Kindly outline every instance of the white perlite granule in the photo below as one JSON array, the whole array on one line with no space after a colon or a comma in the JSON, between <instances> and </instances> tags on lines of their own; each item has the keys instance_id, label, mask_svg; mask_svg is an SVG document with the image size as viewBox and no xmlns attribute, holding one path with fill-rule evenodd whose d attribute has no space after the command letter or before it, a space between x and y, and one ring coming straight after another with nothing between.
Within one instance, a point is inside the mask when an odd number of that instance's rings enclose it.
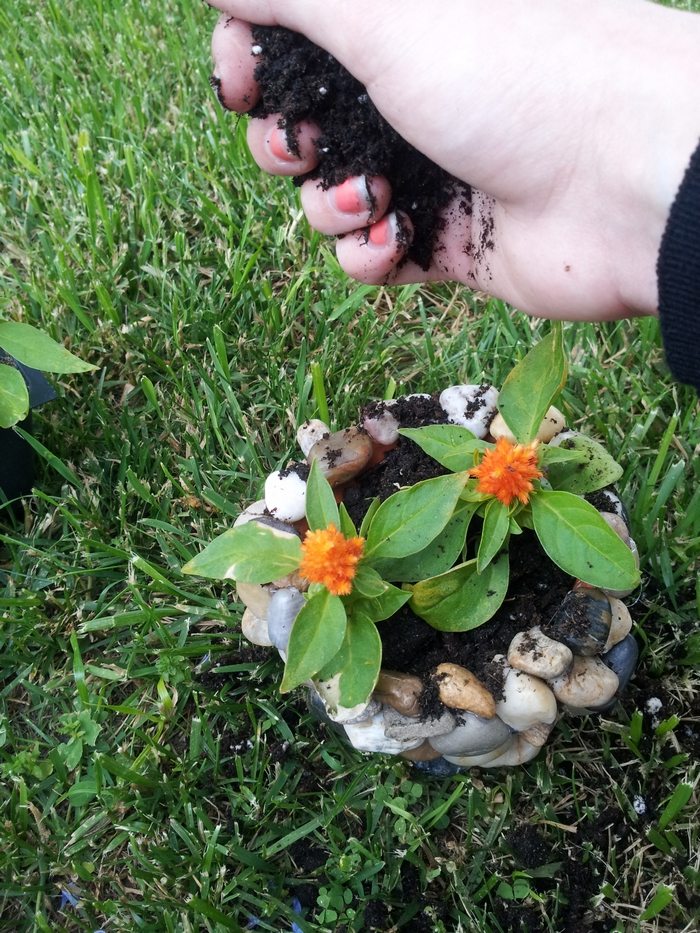
<instances>
[{"instance_id":1,"label":"white perlite granule","mask_svg":"<svg viewBox=\"0 0 700 933\"><path fill-rule=\"evenodd\" d=\"M635 811L638 815L642 815L647 812L647 807L646 803L644 799L641 795L636 795L633 800L633 807Z\"/></svg>"}]
</instances>

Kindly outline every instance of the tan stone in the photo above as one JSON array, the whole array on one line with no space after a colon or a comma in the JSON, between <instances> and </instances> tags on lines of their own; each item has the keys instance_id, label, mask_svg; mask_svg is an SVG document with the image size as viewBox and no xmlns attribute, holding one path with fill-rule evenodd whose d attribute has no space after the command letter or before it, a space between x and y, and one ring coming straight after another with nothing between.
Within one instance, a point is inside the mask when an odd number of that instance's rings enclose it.
<instances>
[{"instance_id":1,"label":"tan stone","mask_svg":"<svg viewBox=\"0 0 700 933\"><path fill-rule=\"evenodd\" d=\"M391 707L404 715L416 717L420 715L421 711L419 700L423 687L421 680L415 676L384 669L380 672L373 696L379 701Z\"/></svg>"},{"instance_id":2,"label":"tan stone","mask_svg":"<svg viewBox=\"0 0 700 933\"><path fill-rule=\"evenodd\" d=\"M314 444L307 456L308 463L316 461L330 484L334 486L344 483L355 477L364 469L373 453L372 439L356 427L352 427L336 432Z\"/></svg>"},{"instance_id":3,"label":"tan stone","mask_svg":"<svg viewBox=\"0 0 700 933\"><path fill-rule=\"evenodd\" d=\"M633 621L629 610L623 601L615 597L609 597L611 613L611 625L609 635L603 650L603 654L613 647L624 639L630 632L633 626Z\"/></svg>"},{"instance_id":4,"label":"tan stone","mask_svg":"<svg viewBox=\"0 0 700 933\"><path fill-rule=\"evenodd\" d=\"M540 747L546 743L555 723L537 723L519 734L523 739L533 746Z\"/></svg>"},{"instance_id":5,"label":"tan stone","mask_svg":"<svg viewBox=\"0 0 700 933\"><path fill-rule=\"evenodd\" d=\"M502 698L496 704L497 713L506 724L518 731L526 730L538 723L553 723L557 715L557 702L551 689L543 680L521 671L506 666Z\"/></svg>"},{"instance_id":6,"label":"tan stone","mask_svg":"<svg viewBox=\"0 0 700 933\"><path fill-rule=\"evenodd\" d=\"M259 646L268 647L273 645L269 637L267 621L257 616L247 607L242 617L241 626L242 634L251 643Z\"/></svg>"},{"instance_id":7,"label":"tan stone","mask_svg":"<svg viewBox=\"0 0 700 933\"><path fill-rule=\"evenodd\" d=\"M618 676L598 658L575 656L571 671L566 675L551 682L551 686L557 699L562 703L574 709L588 709L606 705L613 699L619 684Z\"/></svg>"},{"instance_id":8,"label":"tan stone","mask_svg":"<svg viewBox=\"0 0 700 933\"><path fill-rule=\"evenodd\" d=\"M538 428L536 439L544 443L548 442L557 434L565 428L565 417L555 406L550 406ZM489 431L494 440L503 437L515 444L516 439L503 417L499 411L494 418L490 426Z\"/></svg>"},{"instance_id":9,"label":"tan stone","mask_svg":"<svg viewBox=\"0 0 700 933\"><path fill-rule=\"evenodd\" d=\"M560 676L570 667L574 655L569 647L545 635L536 627L526 632L520 632L512 640L508 651L507 660L511 667L521 670L531 675L545 679Z\"/></svg>"},{"instance_id":10,"label":"tan stone","mask_svg":"<svg viewBox=\"0 0 700 933\"><path fill-rule=\"evenodd\" d=\"M489 719L495 716L496 710L494 698L482 683L471 672L457 664L449 663L444 663L437 666L434 673L434 678L438 686L439 697L442 703L450 708L470 711L483 718Z\"/></svg>"},{"instance_id":11,"label":"tan stone","mask_svg":"<svg viewBox=\"0 0 700 933\"><path fill-rule=\"evenodd\" d=\"M271 590L269 586L260 584L239 582L235 585L238 597L244 604L249 609L259 618L266 618L268 608L271 595Z\"/></svg>"}]
</instances>

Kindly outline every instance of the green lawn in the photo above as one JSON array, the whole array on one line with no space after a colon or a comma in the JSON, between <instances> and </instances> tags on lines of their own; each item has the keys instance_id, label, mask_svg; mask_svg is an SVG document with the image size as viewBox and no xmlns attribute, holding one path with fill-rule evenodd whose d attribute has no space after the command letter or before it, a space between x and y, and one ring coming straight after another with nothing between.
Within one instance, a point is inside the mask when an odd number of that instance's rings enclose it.
<instances>
[{"instance_id":1,"label":"green lawn","mask_svg":"<svg viewBox=\"0 0 700 933\"><path fill-rule=\"evenodd\" d=\"M546 327L461 288L368 288L350 283L337 268L330 243L308 231L290 184L261 177L245 152L243 122L220 110L207 85L212 12L198 2L147 0L5 0L0 11L0 315L40 325L99 368L94 373L59 380L60 399L44 408L34 422L42 469L23 527L0 515L0 930L233 931L259 917L258 931L351 931L694 931L700 883L695 759L700 746L698 545L700 537L697 446L700 434L694 394L670 381L654 320L565 327L572 375L562 403L570 422L602 439L625 465L622 488L642 558L645 585L633 609L642 653L639 673L615 716L566 719L537 760L521 769L486 771L426 782L399 759L361 759L307 715L300 696L281 698L276 689L282 663L242 643L233 589L181 576L179 566L231 521L272 469L292 455L296 423L317 413L311 366L318 363L336 425L351 423L364 399L469 381L500 380ZM520 842L535 831L535 856L527 857ZM654 718L645 706L650 696L664 703Z\"/></svg>"}]
</instances>

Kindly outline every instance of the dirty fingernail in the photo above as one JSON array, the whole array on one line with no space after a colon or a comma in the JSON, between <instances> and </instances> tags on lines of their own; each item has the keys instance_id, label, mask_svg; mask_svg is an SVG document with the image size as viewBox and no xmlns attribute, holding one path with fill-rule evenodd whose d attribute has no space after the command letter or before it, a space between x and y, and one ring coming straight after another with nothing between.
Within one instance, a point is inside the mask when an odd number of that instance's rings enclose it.
<instances>
[{"instance_id":1,"label":"dirty fingernail","mask_svg":"<svg viewBox=\"0 0 700 933\"><path fill-rule=\"evenodd\" d=\"M291 152L288 147L286 131L276 125L271 131L268 138L268 143L271 153L277 158L283 161L288 162L299 161L299 157Z\"/></svg>"},{"instance_id":2,"label":"dirty fingernail","mask_svg":"<svg viewBox=\"0 0 700 933\"><path fill-rule=\"evenodd\" d=\"M396 224L396 215L393 213L386 216L376 223L370 226L368 238L371 245L382 247L388 245L395 236Z\"/></svg>"},{"instance_id":3,"label":"dirty fingernail","mask_svg":"<svg viewBox=\"0 0 700 933\"><path fill-rule=\"evenodd\" d=\"M367 184L365 176L351 177L334 189L335 203L338 210L344 213L352 214L366 211L371 207Z\"/></svg>"}]
</instances>

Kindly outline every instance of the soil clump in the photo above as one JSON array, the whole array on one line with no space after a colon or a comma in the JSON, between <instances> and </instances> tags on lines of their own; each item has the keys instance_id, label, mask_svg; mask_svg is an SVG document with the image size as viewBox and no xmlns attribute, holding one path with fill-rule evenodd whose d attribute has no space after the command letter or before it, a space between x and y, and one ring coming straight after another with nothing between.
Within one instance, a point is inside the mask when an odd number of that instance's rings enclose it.
<instances>
[{"instance_id":1,"label":"soil clump","mask_svg":"<svg viewBox=\"0 0 700 933\"><path fill-rule=\"evenodd\" d=\"M471 215L471 190L415 149L393 130L378 112L363 86L346 71L334 58L301 35L282 28L257 26L253 28L253 42L261 51L255 74L261 93L260 101L249 111L252 117L261 118L278 113L282 115L281 125L286 131L288 146L293 153L299 152L294 127L300 121L311 120L321 128L321 134L316 143L320 162L313 171L294 179L297 185L308 179L318 179L324 187L334 186L355 175L387 177L393 190L390 208L411 216L415 234L406 255L426 271L430 266L440 232L446 224L441 212L454 201L453 209Z\"/></svg>"}]
</instances>

